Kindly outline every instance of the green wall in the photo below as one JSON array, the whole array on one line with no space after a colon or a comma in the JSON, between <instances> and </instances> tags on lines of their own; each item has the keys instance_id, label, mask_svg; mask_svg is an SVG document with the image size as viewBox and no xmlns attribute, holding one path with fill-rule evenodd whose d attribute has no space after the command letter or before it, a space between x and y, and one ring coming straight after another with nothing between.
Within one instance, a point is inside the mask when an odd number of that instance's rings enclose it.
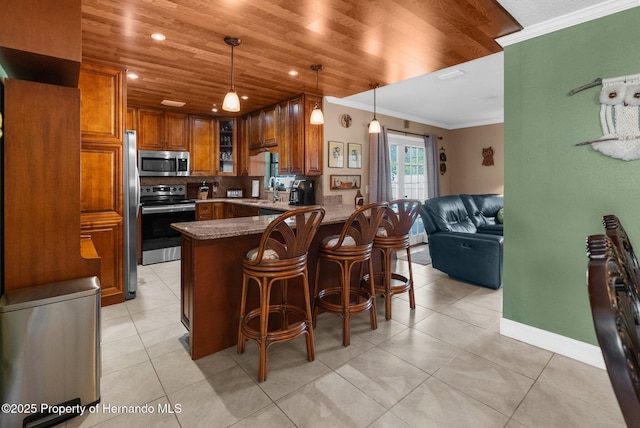
<instances>
[{"instance_id":1,"label":"green wall","mask_svg":"<svg viewBox=\"0 0 640 428\"><path fill-rule=\"evenodd\" d=\"M569 96L568 91L600 77L613 77L640 73L640 7L505 47L505 193L504 318L597 345L587 293L585 240L588 235L604 233L602 215L617 214L635 246L640 249L640 160L628 162L607 157L588 147L573 147L575 143L602 136L599 114L600 108L598 98L600 86Z\"/></svg>"}]
</instances>

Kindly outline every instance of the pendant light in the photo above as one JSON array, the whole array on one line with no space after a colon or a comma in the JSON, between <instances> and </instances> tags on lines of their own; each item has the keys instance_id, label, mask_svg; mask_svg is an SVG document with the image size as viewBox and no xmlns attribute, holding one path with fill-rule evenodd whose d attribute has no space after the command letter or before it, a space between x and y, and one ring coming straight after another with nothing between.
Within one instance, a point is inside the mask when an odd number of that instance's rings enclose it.
<instances>
[{"instance_id":1,"label":"pendant light","mask_svg":"<svg viewBox=\"0 0 640 428\"><path fill-rule=\"evenodd\" d=\"M370 86L373 88L374 100L374 115L372 120L369 125L369 133L372 134L377 134L381 132L381 126L379 121L377 120L376 115L376 89L380 86L377 83Z\"/></svg>"},{"instance_id":2,"label":"pendant light","mask_svg":"<svg viewBox=\"0 0 640 428\"><path fill-rule=\"evenodd\" d=\"M237 94L234 88L234 64L233 57L234 47L239 46L241 42L239 38L228 36L224 38L224 42L231 47L231 87L229 92L225 96L222 107L223 110L231 112L240 112L240 102Z\"/></svg>"},{"instance_id":3,"label":"pendant light","mask_svg":"<svg viewBox=\"0 0 640 428\"><path fill-rule=\"evenodd\" d=\"M310 124L315 125L319 125L324 124L324 117L321 109L319 106L318 100L317 99L311 114L310 119ZM318 79L319 71L323 69L323 66L320 64L314 64L309 67L316 72L316 96L319 97L318 83Z\"/></svg>"}]
</instances>

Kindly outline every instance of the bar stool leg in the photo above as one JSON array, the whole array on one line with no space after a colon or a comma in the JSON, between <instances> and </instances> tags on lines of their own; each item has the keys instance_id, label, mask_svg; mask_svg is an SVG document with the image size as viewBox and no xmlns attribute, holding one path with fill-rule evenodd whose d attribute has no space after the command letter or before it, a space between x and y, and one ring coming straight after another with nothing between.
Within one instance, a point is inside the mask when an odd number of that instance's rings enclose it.
<instances>
[{"instance_id":1,"label":"bar stool leg","mask_svg":"<svg viewBox=\"0 0 640 428\"><path fill-rule=\"evenodd\" d=\"M308 272L306 268L303 274L303 291L305 302L305 306L306 316L305 320L306 328L306 343L307 347L308 361L314 361L315 357L315 351L313 331L312 312L311 312L309 291L308 276Z\"/></svg>"},{"instance_id":2,"label":"bar stool leg","mask_svg":"<svg viewBox=\"0 0 640 428\"><path fill-rule=\"evenodd\" d=\"M350 294L350 266L347 260L343 263L339 263L342 271L341 279L342 293L343 330L343 346L347 346L350 345L350 321L351 315L349 310Z\"/></svg>"},{"instance_id":3,"label":"bar stool leg","mask_svg":"<svg viewBox=\"0 0 640 428\"><path fill-rule=\"evenodd\" d=\"M373 331L377 329L376 303L375 296L375 289L373 269L373 262L371 256L368 261L369 262L370 292L369 290L370 295L370 299L372 299L372 305L369 311L370 311L371 327Z\"/></svg>"},{"instance_id":4,"label":"bar stool leg","mask_svg":"<svg viewBox=\"0 0 640 428\"><path fill-rule=\"evenodd\" d=\"M268 368L267 336L269 311L269 298L271 286L271 281L267 278L263 278L260 284L260 311L261 309L260 321L259 359L258 378L259 382L265 381Z\"/></svg>"},{"instance_id":5,"label":"bar stool leg","mask_svg":"<svg viewBox=\"0 0 640 428\"><path fill-rule=\"evenodd\" d=\"M389 321L392 317L392 293L391 289L392 273L392 258L393 250L389 248L382 249L383 255L383 267L384 271L383 278L384 283L385 313L385 319Z\"/></svg>"},{"instance_id":6,"label":"bar stool leg","mask_svg":"<svg viewBox=\"0 0 640 428\"><path fill-rule=\"evenodd\" d=\"M416 307L414 292L414 280L412 270L411 254L410 249L408 246L406 249L408 262L409 276L409 277L411 284L409 290L410 309L415 309Z\"/></svg>"},{"instance_id":7,"label":"bar stool leg","mask_svg":"<svg viewBox=\"0 0 640 428\"><path fill-rule=\"evenodd\" d=\"M240 314L238 333L237 352L240 353L244 353L246 340L242 331L242 327L244 322L246 307L247 292L249 279L245 272L243 274L243 280L241 301Z\"/></svg>"}]
</instances>

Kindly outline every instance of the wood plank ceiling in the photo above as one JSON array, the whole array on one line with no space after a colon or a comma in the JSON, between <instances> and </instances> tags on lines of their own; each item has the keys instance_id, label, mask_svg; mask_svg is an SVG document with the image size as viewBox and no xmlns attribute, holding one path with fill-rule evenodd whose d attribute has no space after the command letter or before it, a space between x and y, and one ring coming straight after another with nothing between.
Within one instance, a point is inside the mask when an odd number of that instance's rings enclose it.
<instances>
[{"instance_id":1,"label":"wood plank ceiling","mask_svg":"<svg viewBox=\"0 0 640 428\"><path fill-rule=\"evenodd\" d=\"M243 43L234 50L235 91L250 98L241 102L241 115L302 92L316 93L316 77L309 65L316 63L324 64L319 76L319 92L326 96L342 97L368 90L374 81L382 86L492 54L502 49L493 39L522 29L519 24L493 0L82 0L83 61L114 63L141 77L136 80L128 79L128 105L159 107L163 99L187 102L184 111L210 113L214 103L220 108L225 94L230 89L231 49L223 40L225 36L239 37ZM153 33L163 33L167 40L157 42L149 37ZM299 72L297 77L288 76L290 69ZM219 115L230 115L220 109Z\"/></svg>"}]
</instances>

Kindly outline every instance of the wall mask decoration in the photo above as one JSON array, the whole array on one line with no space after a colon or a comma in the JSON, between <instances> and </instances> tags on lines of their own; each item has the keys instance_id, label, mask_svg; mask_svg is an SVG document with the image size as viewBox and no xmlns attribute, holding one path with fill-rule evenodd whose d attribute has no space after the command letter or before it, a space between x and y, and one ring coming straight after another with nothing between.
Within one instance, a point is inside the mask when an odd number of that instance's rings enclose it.
<instances>
[{"instance_id":1,"label":"wall mask decoration","mask_svg":"<svg viewBox=\"0 0 640 428\"><path fill-rule=\"evenodd\" d=\"M447 158L444 147L440 147L440 152L439 156L440 164L439 169L440 167L440 174L443 175L445 174L447 169L446 164Z\"/></svg>"},{"instance_id":2,"label":"wall mask decoration","mask_svg":"<svg viewBox=\"0 0 640 428\"><path fill-rule=\"evenodd\" d=\"M486 148L482 148L482 155L483 159L482 164L484 166L492 166L494 165L493 154L494 156L494 151L491 145L490 147Z\"/></svg>"},{"instance_id":3,"label":"wall mask decoration","mask_svg":"<svg viewBox=\"0 0 640 428\"><path fill-rule=\"evenodd\" d=\"M626 161L640 159L640 74L610 78L598 78L591 83L572 90L568 95L571 95L594 86L603 85L599 95L600 109L600 119L603 136L597 139L576 144L577 146L590 145L595 150L605 155Z\"/></svg>"}]
</instances>

